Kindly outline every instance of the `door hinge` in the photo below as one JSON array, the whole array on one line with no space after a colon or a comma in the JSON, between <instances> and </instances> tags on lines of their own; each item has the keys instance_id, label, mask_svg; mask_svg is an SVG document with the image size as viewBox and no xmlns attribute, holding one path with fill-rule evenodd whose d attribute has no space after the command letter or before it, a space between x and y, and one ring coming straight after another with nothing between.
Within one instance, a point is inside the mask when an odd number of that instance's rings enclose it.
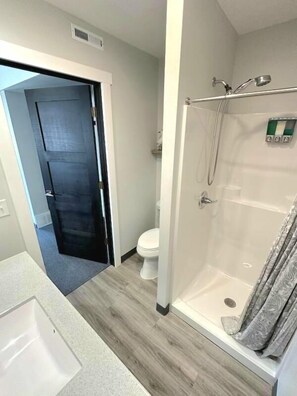
<instances>
[{"instance_id":1,"label":"door hinge","mask_svg":"<svg viewBox=\"0 0 297 396\"><path fill-rule=\"evenodd\" d=\"M99 189L103 190L104 189L104 185L103 181L99 181L98 183Z\"/></svg>"},{"instance_id":2,"label":"door hinge","mask_svg":"<svg viewBox=\"0 0 297 396\"><path fill-rule=\"evenodd\" d=\"M105 238L104 242L106 246L109 244L108 238Z\"/></svg>"},{"instance_id":3,"label":"door hinge","mask_svg":"<svg viewBox=\"0 0 297 396\"><path fill-rule=\"evenodd\" d=\"M97 119L97 108L95 107L91 107L91 113L93 118L96 119Z\"/></svg>"}]
</instances>

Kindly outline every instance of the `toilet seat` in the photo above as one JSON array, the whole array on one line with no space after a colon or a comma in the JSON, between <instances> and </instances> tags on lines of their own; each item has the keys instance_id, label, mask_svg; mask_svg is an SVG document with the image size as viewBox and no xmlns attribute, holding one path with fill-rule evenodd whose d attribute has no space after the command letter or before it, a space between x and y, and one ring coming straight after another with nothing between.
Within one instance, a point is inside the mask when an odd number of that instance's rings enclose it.
<instances>
[{"instance_id":1,"label":"toilet seat","mask_svg":"<svg viewBox=\"0 0 297 396\"><path fill-rule=\"evenodd\" d=\"M138 246L142 251L157 252L158 252L159 248L159 228L154 228L143 233L140 237L138 241Z\"/></svg>"},{"instance_id":2,"label":"toilet seat","mask_svg":"<svg viewBox=\"0 0 297 396\"><path fill-rule=\"evenodd\" d=\"M140 273L141 278L148 280L155 279L158 275L158 267L159 245L159 228L155 228L149 230L145 232L139 237L137 247L137 251L139 255L143 257L144 261Z\"/></svg>"},{"instance_id":3,"label":"toilet seat","mask_svg":"<svg viewBox=\"0 0 297 396\"><path fill-rule=\"evenodd\" d=\"M138 240L137 249L138 254L144 258L143 266L140 272L140 275L142 278L147 280L156 278L158 274L158 267L159 245L159 228L155 228L147 231L142 234Z\"/></svg>"}]
</instances>

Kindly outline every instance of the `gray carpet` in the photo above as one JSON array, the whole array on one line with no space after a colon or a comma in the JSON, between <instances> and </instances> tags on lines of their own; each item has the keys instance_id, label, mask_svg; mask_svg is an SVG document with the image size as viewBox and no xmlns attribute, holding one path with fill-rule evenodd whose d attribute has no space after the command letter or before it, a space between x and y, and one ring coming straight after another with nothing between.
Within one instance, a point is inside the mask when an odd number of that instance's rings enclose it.
<instances>
[{"instance_id":1,"label":"gray carpet","mask_svg":"<svg viewBox=\"0 0 297 396\"><path fill-rule=\"evenodd\" d=\"M47 273L48 276L64 295L67 295L103 270L107 268L108 265L83 259L61 254L58 251L57 245L52 225L50 225L40 229L36 228L37 235L41 249L42 254Z\"/></svg>"}]
</instances>

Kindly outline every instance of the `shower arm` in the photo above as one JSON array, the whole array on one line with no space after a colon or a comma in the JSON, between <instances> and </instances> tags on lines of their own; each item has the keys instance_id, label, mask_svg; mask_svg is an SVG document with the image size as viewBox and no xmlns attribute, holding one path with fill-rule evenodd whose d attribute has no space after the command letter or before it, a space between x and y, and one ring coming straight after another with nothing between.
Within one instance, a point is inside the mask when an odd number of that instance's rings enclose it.
<instances>
[{"instance_id":1,"label":"shower arm","mask_svg":"<svg viewBox=\"0 0 297 396\"><path fill-rule=\"evenodd\" d=\"M213 77L212 82L212 86L214 87L218 84L222 84L224 86L225 90L228 95L232 93L232 87L227 83L223 80L222 79L218 79L215 77Z\"/></svg>"},{"instance_id":2,"label":"shower arm","mask_svg":"<svg viewBox=\"0 0 297 396\"><path fill-rule=\"evenodd\" d=\"M297 87L286 87L288 88L277 89L258 91L245 93L241 93L225 95L214 97L209 97L196 99L192 99L188 97L184 100L186 105L190 105L195 103L206 102L211 101L228 100L243 98L250 97L265 96L277 94L290 93L296 93L297 91Z\"/></svg>"}]
</instances>

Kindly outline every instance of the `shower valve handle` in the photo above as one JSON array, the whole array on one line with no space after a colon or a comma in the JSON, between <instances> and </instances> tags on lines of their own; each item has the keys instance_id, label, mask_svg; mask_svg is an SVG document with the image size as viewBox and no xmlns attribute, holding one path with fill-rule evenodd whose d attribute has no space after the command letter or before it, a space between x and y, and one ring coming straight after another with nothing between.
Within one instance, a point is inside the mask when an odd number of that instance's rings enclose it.
<instances>
[{"instance_id":1,"label":"shower valve handle","mask_svg":"<svg viewBox=\"0 0 297 396\"><path fill-rule=\"evenodd\" d=\"M213 200L208 197L208 195L207 191L203 191L200 196L199 201L199 206L201 210L203 207L204 209L205 205L212 204L217 202L217 200Z\"/></svg>"}]
</instances>

